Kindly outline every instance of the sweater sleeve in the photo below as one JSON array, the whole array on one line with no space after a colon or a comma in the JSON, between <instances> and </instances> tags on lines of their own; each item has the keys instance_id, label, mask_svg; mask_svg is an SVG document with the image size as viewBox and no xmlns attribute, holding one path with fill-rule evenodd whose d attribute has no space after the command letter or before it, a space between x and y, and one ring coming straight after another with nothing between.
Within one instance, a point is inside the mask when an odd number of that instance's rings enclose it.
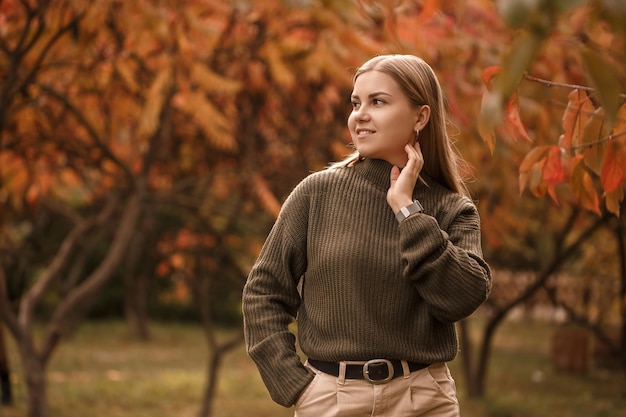
<instances>
[{"instance_id":1,"label":"sweater sleeve","mask_svg":"<svg viewBox=\"0 0 626 417\"><path fill-rule=\"evenodd\" d=\"M442 230L436 218L426 214L417 214L406 219L400 226L401 252L405 267L405 276L412 280L418 291L429 307L431 314L441 322L456 322L472 314L487 298L491 288L491 275L489 267L482 257L480 221L477 209L469 199L464 198L455 202L442 217L447 225L446 230Z\"/></svg>"},{"instance_id":2,"label":"sweater sleeve","mask_svg":"<svg viewBox=\"0 0 626 417\"><path fill-rule=\"evenodd\" d=\"M292 406L299 394L313 378L313 373L302 364L295 347L295 335L287 328L295 319L300 302L300 298L297 287L299 280L306 268L306 248L307 208L304 202L292 193L285 203L277 220L269 234L258 258L251 270L243 290L242 303L246 344L248 353L258 367L261 376L273 400L284 407Z\"/></svg>"}]
</instances>

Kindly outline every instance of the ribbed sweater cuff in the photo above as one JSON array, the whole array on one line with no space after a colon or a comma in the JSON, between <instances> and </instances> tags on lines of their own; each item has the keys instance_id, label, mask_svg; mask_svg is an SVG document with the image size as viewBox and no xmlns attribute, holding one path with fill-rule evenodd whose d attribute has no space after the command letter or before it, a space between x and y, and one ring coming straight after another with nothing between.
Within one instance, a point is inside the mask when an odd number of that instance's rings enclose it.
<instances>
[{"instance_id":1,"label":"ribbed sweater cuff","mask_svg":"<svg viewBox=\"0 0 626 417\"><path fill-rule=\"evenodd\" d=\"M284 340L278 337L270 337L253 350L249 352L250 356L257 364L259 371L272 399L277 403L288 408L293 405L304 388L311 382L314 377L313 372L303 365L295 352L291 349L286 350Z\"/></svg>"},{"instance_id":2,"label":"ribbed sweater cuff","mask_svg":"<svg viewBox=\"0 0 626 417\"><path fill-rule=\"evenodd\" d=\"M443 248L449 237L447 233L441 230L436 219L426 214L417 214L406 219L399 225L399 229L401 237L401 251L411 249L416 259L424 259L430 255L439 248Z\"/></svg>"}]
</instances>

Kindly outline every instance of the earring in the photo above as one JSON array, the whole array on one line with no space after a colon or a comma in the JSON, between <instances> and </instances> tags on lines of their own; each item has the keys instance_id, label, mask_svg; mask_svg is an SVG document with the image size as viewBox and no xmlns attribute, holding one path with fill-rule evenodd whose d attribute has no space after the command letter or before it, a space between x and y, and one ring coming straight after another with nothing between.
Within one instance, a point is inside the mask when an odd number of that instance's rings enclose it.
<instances>
[{"instance_id":1,"label":"earring","mask_svg":"<svg viewBox=\"0 0 626 417\"><path fill-rule=\"evenodd\" d=\"M415 129L415 142L417 142L419 138L419 129Z\"/></svg>"}]
</instances>

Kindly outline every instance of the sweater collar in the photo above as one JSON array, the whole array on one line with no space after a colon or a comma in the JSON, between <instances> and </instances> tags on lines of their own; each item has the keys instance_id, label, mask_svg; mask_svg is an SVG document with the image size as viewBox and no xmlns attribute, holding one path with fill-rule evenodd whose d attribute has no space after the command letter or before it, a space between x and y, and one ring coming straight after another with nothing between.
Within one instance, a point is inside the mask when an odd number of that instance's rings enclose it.
<instances>
[{"instance_id":1,"label":"sweater collar","mask_svg":"<svg viewBox=\"0 0 626 417\"><path fill-rule=\"evenodd\" d=\"M354 167L356 172L382 190L387 191L390 186L390 176L392 165L384 160L378 159L372 159L366 158L358 162ZM420 174L420 179L417 180L416 187L420 187L423 183L427 188L432 178L422 171Z\"/></svg>"},{"instance_id":2,"label":"sweater collar","mask_svg":"<svg viewBox=\"0 0 626 417\"><path fill-rule=\"evenodd\" d=\"M366 158L355 165L355 171L369 181L378 187L384 190L388 190L390 185L390 173L393 165L381 159L372 159Z\"/></svg>"}]
</instances>

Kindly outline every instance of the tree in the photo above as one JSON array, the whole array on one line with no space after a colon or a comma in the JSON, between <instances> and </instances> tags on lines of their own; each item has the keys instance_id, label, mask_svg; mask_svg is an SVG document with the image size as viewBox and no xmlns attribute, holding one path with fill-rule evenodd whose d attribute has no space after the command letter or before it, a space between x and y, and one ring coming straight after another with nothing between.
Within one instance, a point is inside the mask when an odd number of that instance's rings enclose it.
<instances>
[{"instance_id":1,"label":"tree","mask_svg":"<svg viewBox=\"0 0 626 417\"><path fill-rule=\"evenodd\" d=\"M521 191L528 190L536 197L550 196L554 202L582 208L596 214L598 219L587 229L576 221L575 211L562 234L576 235L570 248L574 249L594 237L593 231L600 227L610 228L616 239L616 254L620 260L617 273L621 282L622 333L620 346L613 346L614 352L626 352L626 280L623 236L625 207L624 194L626 163L626 107L624 103L626 52L625 46L626 24L626 7L615 2L599 1L595 2L539 2L533 5L522 2L505 2L502 12L509 25L517 30L518 36L501 67L486 68L483 76L488 89L483 101L480 129L483 138L494 150L497 126L503 126L515 136L530 140L530 136L536 136L540 143L535 142L519 166L519 182ZM542 132L534 126L529 135L520 114L522 94L528 94L528 83L571 90L565 100L557 97L556 102L565 102L562 108L562 129L560 134ZM547 286L554 303L563 306L573 319L592 329L601 339L610 343L610 338L579 311L554 297L554 288L545 285L547 280L572 254L569 249L565 252L557 251L533 285L527 289L526 295ZM556 55L563 58L563 69L575 69L555 74L565 78L560 80L548 79L548 72L554 69L554 52L566 39L570 46ZM567 247L562 237L560 247Z\"/></svg>"}]
</instances>

